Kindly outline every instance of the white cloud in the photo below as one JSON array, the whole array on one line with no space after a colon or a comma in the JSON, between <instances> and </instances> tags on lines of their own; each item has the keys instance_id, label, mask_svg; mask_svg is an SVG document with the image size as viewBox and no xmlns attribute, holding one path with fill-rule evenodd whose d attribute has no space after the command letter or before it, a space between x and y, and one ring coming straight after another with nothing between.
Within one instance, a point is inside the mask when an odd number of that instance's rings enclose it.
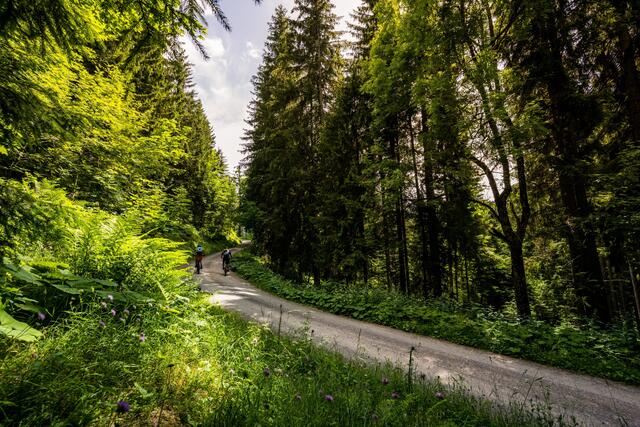
<instances>
[{"instance_id":1,"label":"white cloud","mask_svg":"<svg viewBox=\"0 0 640 427\"><path fill-rule=\"evenodd\" d=\"M190 62L193 64L193 75L196 89L216 135L216 145L223 150L230 172L236 167L243 157L241 153L247 108L252 96L251 77L256 73L260 60L263 46L267 33L267 26L277 3L283 3L290 11L294 0L264 0L260 6L254 6L252 0L226 0L221 4L233 27L232 33L225 32L213 18L209 16L209 33L202 42L210 57L210 61L205 61L190 41L183 39L184 46ZM360 4L360 0L334 0L336 14L344 16L338 29L346 30L345 22L353 8Z\"/></svg>"},{"instance_id":2,"label":"white cloud","mask_svg":"<svg viewBox=\"0 0 640 427\"><path fill-rule=\"evenodd\" d=\"M248 41L246 44L247 51L247 55L252 58L254 59L258 59L262 56L260 51L252 42Z\"/></svg>"},{"instance_id":3,"label":"white cloud","mask_svg":"<svg viewBox=\"0 0 640 427\"><path fill-rule=\"evenodd\" d=\"M208 54L211 58L217 58L224 57L226 50L222 38L212 37L214 38L206 38L202 43L206 50Z\"/></svg>"}]
</instances>

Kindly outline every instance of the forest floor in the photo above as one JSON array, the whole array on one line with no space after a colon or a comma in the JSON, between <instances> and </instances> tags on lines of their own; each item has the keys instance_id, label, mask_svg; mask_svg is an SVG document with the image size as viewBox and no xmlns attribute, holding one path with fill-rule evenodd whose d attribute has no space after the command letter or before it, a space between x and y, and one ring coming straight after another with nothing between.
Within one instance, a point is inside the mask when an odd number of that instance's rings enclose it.
<instances>
[{"instance_id":1,"label":"forest floor","mask_svg":"<svg viewBox=\"0 0 640 427\"><path fill-rule=\"evenodd\" d=\"M200 276L201 290L214 294L210 301L253 321L267 324L276 332L294 336L303 331L311 336L314 342L349 357L375 363L389 361L407 369L411 355L413 371L417 374L439 379L445 384L465 388L474 395L507 405L519 405L542 411L548 411L567 420L574 418L578 423L586 425L605 425L640 426L640 388L575 373L493 353L401 331L324 312L317 309L285 300L258 289L233 273L224 277L221 266L220 254L213 254L205 259L203 272Z\"/></svg>"}]
</instances>

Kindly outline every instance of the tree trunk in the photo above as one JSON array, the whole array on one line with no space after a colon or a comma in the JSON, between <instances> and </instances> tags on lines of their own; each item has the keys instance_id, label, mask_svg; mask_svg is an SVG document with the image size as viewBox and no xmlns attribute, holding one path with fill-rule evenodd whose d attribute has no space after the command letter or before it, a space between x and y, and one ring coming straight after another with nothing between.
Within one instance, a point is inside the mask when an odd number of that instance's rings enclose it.
<instances>
[{"instance_id":1,"label":"tree trunk","mask_svg":"<svg viewBox=\"0 0 640 427\"><path fill-rule=\"evenodd\" d=\"M416 193L416 203L417 219L420 236L421 260L420 258L421 274L421 289L423 297L427 298L429 296L428 289L428 280L427 263L428 251L427 236L425 220L425 201L420 183L418 166L417 163L417 156L415 146L415 138L412 120L412 114L409 118L410 142L412 157L412 161L414 177L414 182Z\"/></svg>"},{"instance_id":2,"label":"tree trunk","mask_svg":"<svg viewBox=\"0 0 640 427\"><path fill-rule=\"evenodd\" d=\"M384 244L385 262L385 272L387 288L390 290L392 289L391 270L391 259L390 248L391 240L389 231L390 229L385 208L385 202L384 191L381 185L380 192L380 202L381 200L380 210L382 222Z\"/></svg>"},{"instance_id":3,"label":"tree trunk","mask_svg":"<svg viewBox=\"0 0 640 427\"><path fill-rule=\"evenodd\" d=\"M611 314L608 308L606 291L603 279L597 250L595 234L587 222L592 211L587 195L585 179L576 166L578 159L574 150L579 143L571 134L570 124L564 122L562 118L566 115L564 104L565 100L555 99L556 109L552 108L555 132L554 133L561 163L558 170L560 192L566 215L565 229L571 257L574 274L576 291L580 297L584 298L586 303L582 314L589 316L596 316L601 322L608 323L611 319Z\"/></svg>"},{"instance_id":4,"label":"tree trunk","mask_svg":"<svg viewBox=\"0 0 640 427\"><path fill-rule=\"evenodd\" d=\"M537 18L535 26L543 44L542 52L547 58L537 77L546 87L550 102L551 133L558 161L555 167L558 171L560 192L566 215L566 231L575 279L576 293L587 303L583 307L583 315L594 316L604 323L610 322L611 314L608 308L607 297L597 252L595 234L587 223L592 210L587 197L587 187L582 169L579 165L580 157L579 150L597 123L597 107L583 94L578 91L569 77L563 63L562 50L566 44L559 35L556 19L563 19L550 13L542 13Z\"/></svg>"},{"instance_id":5,"label":"tree trunk","mask_svg":"<svg viewBox=\"0 0 640 427\"><path fill-rule=\"evenodd\" d=\"M524 168L524 159L518 157L517 164L520 197L523 205L523 211L519 219L513 212L517 225L516 231L512 224L507 206L510 192L506 189L500 192L491 168L481 160L473 157L472 161L482 169L489 182L494 199L495 208L488 206L491 213L501 226L501 233L494 229L494 234L503 240L509 246L512 272L512 281L518 314L523 318L530 318L530 306L528 298L528 288L524 266L522 243L525 236L529 217L528 199L526 191L526 180Z\"/></svg>"},{"instance_id":6,"label":"tree trunk","mask_svg":"<svg viewBox=\"0 0 640 427\"><path fill-rule=\"evenodd\" d=\"M629 271L632 289L633 289L634 301L634 310L636 322L636 326L639 332L640 330L640 290L635 278L635 275L630 262L629 265Z\"/></svg>"},{"instance_id":7,"label":"tree trunk","mask_svg":"<svg viewBox=\"0 0 640 427\"><path fill-rule=\"evenodd\" d=\"M471 300L471 294L469 278L468 254L468 252L465 248L464 258L465 280L466 297L466 301L468 304Z\"/></svg>"},{"instance_id":8,"label":"tree trunk","mask_svg":"<svg viewBox=\"0 0 640 427\"><path fill-rule=\"evenodd\" d=\"M320 273L318 268L315 262L313 264L312 270L314 286L316 287L320 287L321 283Z\"/></svg>"},{"instance_id":9,"label":"tree trunk","mask_svg":"<svg viewBox=\"0 0 640 427\"><path fill-rule=\"evenodd\" d=\"M516 239L508 243L509 245L511 260L512 280L515 296L516 305L518 313L521 315L530 313L530 306L528 294L528 287L526 282L526 278L522 246L522 242ZM524 317L529 317L528 315Z\"/></svg>"},{"instance_id":10,"label":"tree trunk","mask_svg":"<svg viewBox=\"0 0 640 427\"><path fill-rule=\"evenodd\" d=\"M406 260L405 251L404 227L405 227L403 216L402 197L399 198L396 203L396 221L397 243L399 270L399 287L407 296L408 292L408 276L405 261Z\"/></svg>"},{"instance_id":11,"label":"tree trunk","mask_svg":"<svg viewBox=\"0 0 640 427\"><path fill-rule=\"evenodd\" d=\"M422 122L423 148L425 175L425 199L426 203L425 212L426 217L425 219L428 238L428 250L427 269L431 290L434 297L440 297L442 294L442 284L441 253L440 233L441 227L435 207L436 200L434 183L435 179L431 148L427 135L427 117L426 112L422 109L421 114Z\"/></svg>"},{"instance_id":12,"label":"tree trunk","mask_svg":"<svg viewBox=\"0 0 640 427\"><path fill-rule=\"evenodd\" d=\"M401 193L400 202L402 222L402 240L403 254L404 258L403 260L406 276L407 284L406 282L407 293L408 295L411 289L409 287L412 282L411 277L411 273L409 267L409 263L408 240L407 236L406 215L406 210L405 205L404 198Z\"/></svg>"},{"instance_id":13,"label":"tree trunk","mask_svg":"<svg viewBox=\"0 0 640 427\"><path fill-rule=\"evenodd\" d=\"M640 7L637 2L611 1L619 14L616 32L618 37L619 61L621 65L619 76L619 84L622 97L622 105L624 105L633 140L636 145L640 143L640 74L636 65L638 45L630 33L631 27L625 23L627 14L626 10L627 3L631 3L633 9L631 13L636 15L636 25L640 16ZM636 26L635 31L639 30Z\"/></svg>"}]
</instances>

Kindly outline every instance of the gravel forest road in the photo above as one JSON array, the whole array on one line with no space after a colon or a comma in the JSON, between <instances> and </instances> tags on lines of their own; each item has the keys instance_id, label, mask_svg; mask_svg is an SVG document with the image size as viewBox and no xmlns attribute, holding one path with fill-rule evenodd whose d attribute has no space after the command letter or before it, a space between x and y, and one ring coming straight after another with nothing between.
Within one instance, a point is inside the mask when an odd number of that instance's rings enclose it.
<instances>
[{"instance_id":1,"label":"gravel forest road","mask_svg":"<svg viewBox=\"0 0 640 427\"><path fill-rule=\"evenodd\" d=\"M574 417L578 424L592 426L627 426L640 427L640 388L575 373L493 353L401 331L324 312L317 309L288 301L256 288L235 274L223 275L219 253L205 258L203 271L199 278L202 290L212 294L210 301L253 321L267 324L274 330L280 329L283 334L296 335L305 329L318 344L352 358L362 359L368 362L391 362L407 369L410 349L414 347L413 359L416 372L439 378L443 383L465 387L473 394L504 404L548 407L554 415L570 420Z\"/></svg>"}]
</instances>

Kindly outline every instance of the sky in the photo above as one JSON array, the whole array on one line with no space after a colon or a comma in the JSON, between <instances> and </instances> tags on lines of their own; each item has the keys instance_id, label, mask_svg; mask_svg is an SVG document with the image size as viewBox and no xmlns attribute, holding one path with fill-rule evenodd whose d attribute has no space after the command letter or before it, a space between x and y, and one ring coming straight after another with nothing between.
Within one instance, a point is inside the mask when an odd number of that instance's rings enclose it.
<instances>
[{"instance_id":1,"label":"sky","mask_svg":"<svg viewBox=\"0 0 640 427\"><path fill-rule=\"evenodd\" d=\"M232 32L226 32L211 14L207 16L209 29L206 39L203 43L210 57L206 62L190 41L184 40L184 46L190 62L193 66L193 76L197 91L215 134L217 147L222 149L229 171L233 171L242 159L242 136L246 127L247 107L252 97L251 77L257 72L267 34L268 24L278 4L282 4L290 11L293 6L294 0L263 0L260 5L255 5L253 0L220 0L220 4L232 27ZM346 22L352 11L360 4L360 0L333 0L335 7L334 12L343 18L338 29L347 30Z\"/></svg>"}]
</instances>

